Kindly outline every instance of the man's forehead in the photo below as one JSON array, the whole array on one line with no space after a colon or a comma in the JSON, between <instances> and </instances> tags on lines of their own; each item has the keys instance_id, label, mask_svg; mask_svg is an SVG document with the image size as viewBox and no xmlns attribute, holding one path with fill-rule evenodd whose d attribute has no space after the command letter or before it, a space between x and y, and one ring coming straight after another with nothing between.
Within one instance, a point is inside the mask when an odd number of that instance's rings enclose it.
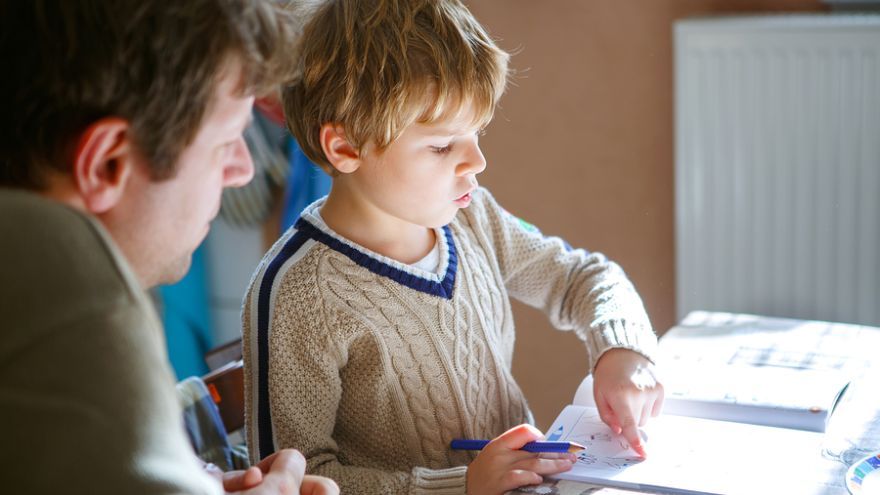
<instances>
[{"instance_id":1,"label":"man's forehead","mask_svg":"<svg viewBox=\"0 0 880 495\"><path fill-rule=\"evenodd\" d=\"M232 73L225 70L216 86L212 100L205 117L204 125L220 129L242 129L248 125L252 119L251 110L254 99L253 95L243 94L241 87L242 80L240 72Z\"/></svg>"},{"instance_id":2,"label":"man's forehead","mask_svg":"<svg viewBox=\"0 0 880 495\"><path fill-rule=\"evenodd\" d=\"M233 59L224 64L222 69L218 72L207 114L228 112L235 113L235 108L236 104L246 100L253 102L253 97L252 93L247 86L246 77L244 73L240 62Z\"/></svg>"}]
</instances>

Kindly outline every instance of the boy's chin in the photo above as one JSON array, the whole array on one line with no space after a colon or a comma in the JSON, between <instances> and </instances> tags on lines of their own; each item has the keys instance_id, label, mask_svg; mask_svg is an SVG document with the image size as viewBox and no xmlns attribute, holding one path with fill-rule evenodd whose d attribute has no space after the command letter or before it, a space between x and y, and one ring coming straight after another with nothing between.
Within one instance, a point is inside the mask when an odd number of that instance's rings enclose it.
<instances>
[{"instance_id":1,"label":"boy's chin","mask_svg":"<svg viewBox=\"0 0 880 495\"><path fill-rule=\"evenodd\" d=\"M447 225L452 222L458 213L457 209L456 211L444 217L440 218L436 221L432 222L428 225L425 226L432 229L438 229Z\"/></svg>"}]
</instances>

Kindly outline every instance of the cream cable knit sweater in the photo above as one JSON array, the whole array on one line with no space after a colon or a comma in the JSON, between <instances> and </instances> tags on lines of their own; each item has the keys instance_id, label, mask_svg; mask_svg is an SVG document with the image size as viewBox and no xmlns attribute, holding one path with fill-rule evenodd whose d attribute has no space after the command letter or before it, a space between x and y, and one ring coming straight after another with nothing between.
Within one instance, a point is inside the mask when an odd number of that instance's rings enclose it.
<instances>
[{"instance_id":1,"label":"cream cable knit sweater","mask_svg":"<svg viewBox=\"0 0 880 495\"><path fill-rule=\"evenodd\" d=\"M557 329L572 330L585 342L590 369L604 351L615 346L632 349L652 358L657 344L640 298L620 268L602 255L569 248L560 238L547 237L501 208L487 191L482 188L474 192L472 205L439 232L442 257L438 273L430 273L390 260L339 237L316 216L324 200L307 207L298 223L280 239L261 262L246 297L243 315L249 449L254 461L282 447L300 448L308 460L308 471L335 479L345 493L464 494L466 467L475 453L449 450L452 438L493 438L513 426L532 419L525 399L510 372L515 333L509 295L543 310Z\"/></svg>"}]
</instances>

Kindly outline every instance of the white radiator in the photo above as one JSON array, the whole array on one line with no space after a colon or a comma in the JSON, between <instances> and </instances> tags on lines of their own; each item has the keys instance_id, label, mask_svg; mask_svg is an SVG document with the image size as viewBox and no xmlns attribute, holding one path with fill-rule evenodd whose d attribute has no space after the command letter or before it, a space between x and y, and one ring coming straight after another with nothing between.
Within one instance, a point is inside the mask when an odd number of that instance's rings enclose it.
<instances>
[{"instance_id":1,"label":"white radiator","mask_svg":"<svg viewBox=\"0 0 880 495\"><path fill-rule=\"evenodd\" d=\"M880 325L880 16L803 15L693 19L675 23L677 318L697 309L714 310Z\"/></svg>"}]
</instances>

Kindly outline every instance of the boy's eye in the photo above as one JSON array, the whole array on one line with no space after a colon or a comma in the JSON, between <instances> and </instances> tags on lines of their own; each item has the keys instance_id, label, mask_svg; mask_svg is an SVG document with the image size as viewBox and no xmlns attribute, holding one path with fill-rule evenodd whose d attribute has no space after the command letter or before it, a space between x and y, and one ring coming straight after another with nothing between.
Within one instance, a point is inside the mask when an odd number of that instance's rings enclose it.
<instances>
[{"instance_id":1,"label":"boy's eye","mask_svg":"<svg viewBox=\"0 0 880 495\"><path fill-rule=\"evenodd\" d=\"M432 146L430 147L433 152L440 154L445 154L452 150L452 145L450 144L451 145L441 146Z\"/></svg>"}]
</instances>

